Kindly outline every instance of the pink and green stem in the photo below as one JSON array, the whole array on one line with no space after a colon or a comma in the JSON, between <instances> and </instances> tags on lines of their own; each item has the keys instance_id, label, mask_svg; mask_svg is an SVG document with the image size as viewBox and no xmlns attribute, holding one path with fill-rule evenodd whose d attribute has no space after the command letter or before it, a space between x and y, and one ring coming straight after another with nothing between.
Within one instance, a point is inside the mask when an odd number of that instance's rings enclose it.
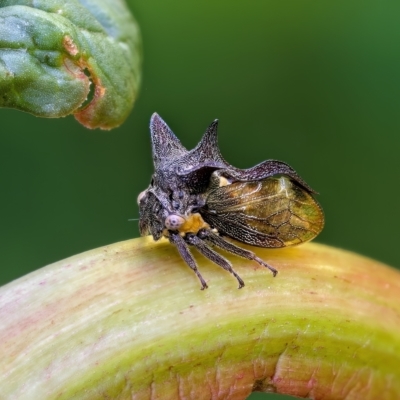
<instances>
[{"instance_id":1,"label":"pink and green stem","mask_svg":"<svg viewBox=\"0 0 400 400\"><path fill-rule=\"evenodd\" d=\"M155 243L149 238L140 238L89 251L43 268L0 288L0 377L1 397L13 399L101 399L244 399L253 391L276 392L317 399L400 399L400 273L380 263L355 254L314 243L280 250L256 249L258 255L280 271L276 278L256 263L227 255L247 286L240 290L236 289L236 281L230 274L198 256L199 267L209 286L209 290L201 291L196 277L180 258L175 248L165 241Z\"/></svg>"}]
</instances>

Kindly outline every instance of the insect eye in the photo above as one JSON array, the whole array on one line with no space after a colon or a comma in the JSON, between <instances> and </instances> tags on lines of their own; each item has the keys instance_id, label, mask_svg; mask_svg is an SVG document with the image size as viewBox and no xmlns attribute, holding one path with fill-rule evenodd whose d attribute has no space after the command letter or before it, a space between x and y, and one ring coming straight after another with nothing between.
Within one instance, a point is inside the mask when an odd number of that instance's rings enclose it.
<instances>
[{"instance_id":1,"label":"insect eye","mask_svg":"<svg viewBox=\"0 0 400 400\"><path fill-rule=\"evenodd\" d=\"M140 201L144 198L147 193L147 190L143 190L145 191L140 192L137 198L137 202L139 206L140 205Z\"/></svg>"},{"instance_id":2,"label":"insect eye","mask_svg":"<svg viewBox=\"0 0 400 400\"><path fill-rule=\"evenodd\" d=\"M170 214L165 220L165 227L169 230L177 230L184 224L185 220L181 216L173 214Z\"/></svg>"}]
</instances>

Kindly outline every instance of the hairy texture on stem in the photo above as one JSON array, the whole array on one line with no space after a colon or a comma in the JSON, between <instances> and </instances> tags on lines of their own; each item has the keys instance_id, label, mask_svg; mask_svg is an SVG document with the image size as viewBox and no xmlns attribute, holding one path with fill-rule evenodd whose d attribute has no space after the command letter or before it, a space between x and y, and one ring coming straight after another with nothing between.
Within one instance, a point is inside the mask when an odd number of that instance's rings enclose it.
<instances>
[{"instance_id":1,"label":"hairy texture on stem","mask_svg":"<svg viewBox=\"0 0 400 400\"><path fill-rule=\"evenodd\" d=\"M227 272L199 256L199 267L209 286L208 291L201 291L195 276L179 257L175 248L164 241L154 242L149 238L140 238L96 249L50 265L0 288L0 384L2 397L16 399L107 399L244 399L253 391L277 392L316 399L397 399L400 392L400 273L380 263L348 252L313 243L279 250L256 249L257 255L280 270L276 278L256 263L227 255L247 285L241 290L237 290L235 279Z\"/></svg>"},{"instance_id":2,"label":"hairy texture on stem","mask_svg":"<svg viewBox=\"0 0 400 400\"><path fill-rule=\"evenodd\" d=\"M129 113L137 96L140 79L141 43L138 27L123 0L18 0L0 0L0 106L14 108L42 117L62 117L73 113L77 120L88 128L110 129L121 124Z\"/></svg>"}]
</instances>

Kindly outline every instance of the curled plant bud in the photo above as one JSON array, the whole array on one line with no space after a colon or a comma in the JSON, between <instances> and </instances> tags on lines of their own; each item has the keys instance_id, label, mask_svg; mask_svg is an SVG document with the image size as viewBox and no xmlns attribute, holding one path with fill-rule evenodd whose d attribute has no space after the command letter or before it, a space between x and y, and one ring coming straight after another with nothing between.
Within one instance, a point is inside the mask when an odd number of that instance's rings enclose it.
<instances>
[{"instance_id":1,"label":"curled plant bud","mask_svg":"<svg viewBox=\"0 0 400 400\"><path fill-rule=\"evenodd\" d=\"M138 27L123 0L103 0L85 2L86 6L76 0L41 0L33 2L26 0L5 0L0 2L0 106L19 109L41 117L61 117L73 114L80 123L89 128L111 129L121 124L130 112L137 94L140 81L140 36Z\"/></svg>"}]
</instances>

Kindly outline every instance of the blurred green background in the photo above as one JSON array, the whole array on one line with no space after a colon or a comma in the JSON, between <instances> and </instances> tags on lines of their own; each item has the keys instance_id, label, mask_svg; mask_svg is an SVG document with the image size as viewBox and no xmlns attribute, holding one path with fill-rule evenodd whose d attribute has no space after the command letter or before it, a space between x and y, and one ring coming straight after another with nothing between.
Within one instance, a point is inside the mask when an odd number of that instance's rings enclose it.
<instances>
[{"instance_id":1,"label":"blurred green background","mask_svg":"<svg viewBox=\"0 0 400 400\"><path fill-rule=\"evenodd\" d=\"M127 221L138 216L136 195L148 185L152 171L148 122L152 112L157 111L189 149L195 146L208 125L215 117L220 119L219 137L222 154L234 166L247 168L269 158L287 161L319 194L318 199L326 212L326 226L318 241L358 252L400 268L398 245L400 217L399 205L400 93L400 1L252 1L204 0L199 2L132 0L130 6L141 27L144 45L144 70L140 96L132 113L123 126L110 132L86 130L71 117L55 120L41 119L9 109L1 109L0 169L1 251L0 285L42 266L86 250L138 236L137 223ZM255 394L252 399L273 397Z\"/></svg>"}]
</instances>

